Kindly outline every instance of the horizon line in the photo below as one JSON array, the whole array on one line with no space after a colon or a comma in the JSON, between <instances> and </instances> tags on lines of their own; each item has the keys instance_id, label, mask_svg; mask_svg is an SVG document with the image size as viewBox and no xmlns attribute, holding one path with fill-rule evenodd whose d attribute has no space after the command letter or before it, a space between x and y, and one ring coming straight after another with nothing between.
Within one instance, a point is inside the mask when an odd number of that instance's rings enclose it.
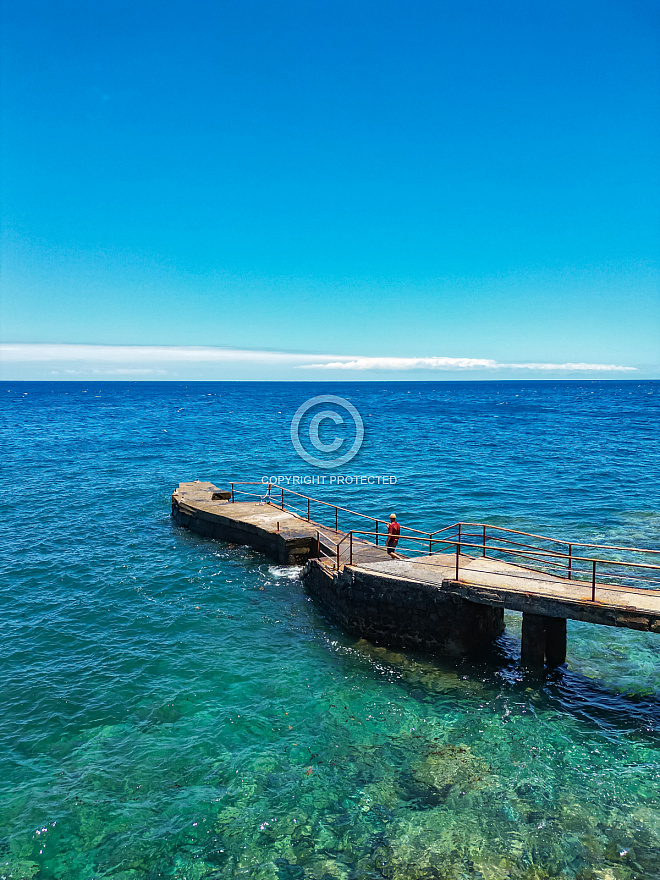
<instances>
[{"instance_id":1,"label":"horizon line","mask_svg":"<svg viewBox=\"0 0 660 880\"><path fill-rule=\"evenodd\" d=\"M332 385L349 384L353 385L364 384L437 384L460 383L514 383L518 384L543 383L591 383L595 382L626 383L643 383L660 382L660 377L635 377L619 378L603 376L595 377L569 378L542 377L532 378L508 377L479 378L459 377L439 379L429 378L410 379L394 377L389 379L379 378L344 378L330 379L326 378L310 379L256 379L252 378L234 379L177 379L173 378L161 379L102 378L98 377L80 378L7 379L0 377L0 384L79 384L94 382L102 384L259 384L303 384L314 385L323 384Z\"/></svg>"}]
</instances>

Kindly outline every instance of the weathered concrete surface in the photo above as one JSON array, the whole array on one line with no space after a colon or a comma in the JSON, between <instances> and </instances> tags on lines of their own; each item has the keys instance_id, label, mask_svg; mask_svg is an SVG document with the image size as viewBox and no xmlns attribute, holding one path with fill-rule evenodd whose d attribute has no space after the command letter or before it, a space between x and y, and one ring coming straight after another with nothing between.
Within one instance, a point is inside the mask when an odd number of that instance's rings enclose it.
<instances>
[{"instance_id":1,"label":"weathered concrete surface","mask_svg":"<svg viewBox=\"0 0 660 880\"><path fill-rule=\"evenodd\" d=\"M209 483L180 483L172 498L172 514L176 522L201 534L222 540L249 545L282 563L306 564L303 577L306 588L348 631L384 645L419 648L445 655L465 655L481 649L502 632L504 608L522 612L532 624L535 616L547 619L535 648L531 634L526 651L534 663L542 653L551 665L562 662L565 654L565 619L570 619L660 633L660 593L597 584L595 603L591 601L591 584L555 577L491 558L460 557L457 579L455 555L442 553L406 560L391 560L383 548L355 538L351 551L349 536L270 505L253 502L230 502L230 494Z\"/></svg>"},{"instance_id":2,"label":"weathered concrete surface","mask_svg":"<svg viewBox=\"0 0 660 880\"><path fill-rule=\"evenodd\" d=\"M528 613L523 613L522 618L521 658L522 664L530 668L542 668L545 664L552 668L562 665L566 659L566 619Z\"/></svg>"},{"instance_id":3,"label":"weathered concrete surface","mask_svg":"<svg viewBox=\"0 0 660 880\"><path fill-rule=\"evenodd\" d=\"M279 510L269 505L252 502L232 502L226 499L212 500L213 495L220 491L213 484L197 482L182 482L172 495L172 516L176 523L199 534L229 542L251 546L283 564L302 564L309 558L317 555L317 529L289 512ZM230 498L232 493L224 493Z\"/></svg>"},{"instance_id":4,"label":"weathered concrete surface","mask_svg":"<svg viewBox=\"0 0 660 880\"><path fill-rule=\"evenodd\" d=\"M503 609L479 605L442 591L441 585L394 575L393 570L399 564L391 560L365 568L361 566L346 566L337 573L326 561L310 560L303 569L303 581L309 594L350 633L368 639L376 644L407 649L414 648L444 656L461 657L482 652L504 631Z\"/></svg>"},{"instance_id":5,"label":"weathered concrete surface","mask_svg":"<svg viewBox=\"0 0 660 880\"><path fill-rule=\"evenodd\" d=\"M591 583L555 577L491 558L473 558L461 555L459 562L459 576L456 580L455 554L436 554L404 562L392 561L386 563L387 571L415 582L422 580L432 583L440 583L444 591L476 603L523 612L660 633L660 596L657 592L596 584L596 602L591 602ZM383 564L368 564L364 567L372 571L383 571Z\"/></svg>"},{"instance_id":6,"label":"weathered concrete surface","mask_svg":"<svg viewBox=\"0 0 660 880\"><path fill-rule=\"evenodd\" d=\"M660 595L655 591L596 584L596 601L591 601L591 582L569 580L531 571L493 559L476 559L460 569L458 582L453 578L442 585L444 589L475 602L481 602L492 605L498 604L508 609L607 625L660 633Z\"/></svg>"},{"instance_id":7,"label":"weathered concrete surface","mask_svg":"<svg viewBox=\"0 0 660 880\"><path fill-rule=\"evenodd\" d=\"M336 560L336 544L341 542L339 549L339 564L344 565L350 561L367 563L389 558L383 548L355 539L352 546L347 535L268 504L256 502L230 502L231 493L219 489L210 482L181 482L172 495L172 515L177 524L203 535L225 541L248 545L270 556L282 564L303 564L307 559L317 557L319 550Z\"/></svg>"}]
</instances>

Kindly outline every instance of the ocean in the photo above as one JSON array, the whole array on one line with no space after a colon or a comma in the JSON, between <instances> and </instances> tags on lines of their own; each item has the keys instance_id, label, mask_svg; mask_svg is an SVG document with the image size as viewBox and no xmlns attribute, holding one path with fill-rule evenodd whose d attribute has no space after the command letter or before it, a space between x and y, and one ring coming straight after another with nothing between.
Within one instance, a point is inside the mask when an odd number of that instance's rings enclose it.
<instances>
[{"instance_id":1,"label":"ocean","mask_svg":"<svg viewBox=\"0 0 660 880\"><path fill-rule=\"evenodd\" d=\"M507 630L490 654L474 661L451 661L381 648L343 633L303 592L298 569L279 565L249 548L204 539L172 524L169 497L180 480L210 480L220 487L277 476L301 491L381 518L396 510L400 523L430 531L462 519L577 540L660 549L660 383L648 381L542 382L214 383L1 383L4 484L0 735L0 878L156 880L217 878L385 880L634 880L660 877L660 636L569 621L567 665L542 679L520 666L520 615L506 613ZM352 402L364 421L364 441L358 455L338 470L316 468L297 455L289 436L293 414L309 397L333 394ZM381 482L329 481L335 474L387 476Z\"/></svg>"}]
</instances>

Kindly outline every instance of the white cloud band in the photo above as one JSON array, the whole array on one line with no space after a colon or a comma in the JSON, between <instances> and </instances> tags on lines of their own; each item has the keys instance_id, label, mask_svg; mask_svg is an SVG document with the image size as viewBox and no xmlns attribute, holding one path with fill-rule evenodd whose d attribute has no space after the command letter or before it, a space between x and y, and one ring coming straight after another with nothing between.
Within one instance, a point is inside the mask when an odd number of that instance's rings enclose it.
<instances>
[{"instance_id":1,"label":"white cloud band","mask_svg":"<svg viewBox=\"0 0 660 880\"><path fill-rule=\"evenodd\" d=\"M436 357L414 358L362 357L350 360L337 360L326 363L317 363L301 365L308 369L347 370L359 371L364 370L383 370L392 371L429 369L434 370L534 370L570 372L577 371L614 371L623 372L636 371L635 367L610 364L570 363L503 363L490 359Z\"/></svg>"},{"instance_id":2,"label":"white cloud band","mask_svg":"<svg viewBox=\"0 0 660 880\"><path fill-rule=\"evenodd\" d=\"M502 363L492 359L440 357L374 357L292 353L288 352L194 346L152 346L0 343L0 359L6 364L39 364L60 367L59 372L134 374L141 373L167 374L163 367L169 365L193 364L242 365L246 367L280 366L306 370L364 372L450 371L455 372L476 371L497 372L516 371L569 373L574 372L636 372L636 367L621 365L576 362L558 363L528 362L522 363ZM83 370L71 369L72 364L84 365ZM117 365L116 369L107 369L108 365ZM61 368L66 364L69 369Z\"/></svg>"},{"instance_id":3,"label":"white cloud band","mask_svg":"<svg viewBox=\"0 0 660 880\"><path fill-rule=\"evenodd\" d=\"M128 363L144 362L159 363L212 363L216 362L281 363L293 364L309 362L313 357L336 358L337 356L306 355L273 351L234 349L198 346L143 346L78 344L0 343L0 356L4 361L21 362L69 362L74 361Z\"/></svg>"}]
</instances>

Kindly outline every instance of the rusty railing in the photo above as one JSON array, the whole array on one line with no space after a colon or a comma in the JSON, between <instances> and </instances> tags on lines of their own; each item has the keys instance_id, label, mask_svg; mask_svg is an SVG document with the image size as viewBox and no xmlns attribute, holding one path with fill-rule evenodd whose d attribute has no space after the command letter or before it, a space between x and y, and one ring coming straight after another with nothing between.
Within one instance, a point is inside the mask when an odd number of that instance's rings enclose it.
<instances>
[{"instance_id":1,"label":"rusty railing","mask_svg":"<svg viewBox=\"0 0 660 880\"><path fill-rule=\"evenodd\" d=\"M471 573L482 571L472 564L479 558L511 563L518 571L507 572L511 578L529 578L533 574L540 583L544 576L590 586L590 601L596 601L597 590L619 590L625 592L660 591L660 550L569 541L483 523L459 522L430 533L402 525L396 553L406 558L426 557L425 567L432 566L435 559L439 568L447 569L447 557L451 555L454 580L460 581L461 563L470 564ZM321 535L330 547L334 568L339 569L342 563L342 546L347 542L347 559L343 564L353 565L355 554L354 539L358 536L358 558L367 548L380 548L381 528L390 522L274 484L252 483L231 483L231 500L235 503L237 496L256 498L262 503L271 505L311 522L312 505L321 507L323 512L329 512L334 523L334 535L325 533L333 527L323 523L324 531L316 531L319 556L324 556ZM340 512L343 518L356 517L374 524L373 531L352 528L340 533ZM263 492L253 492L237 487L259 486ZM483 569L484 573L492 573L492 569Z\"/></svg>"}]
</instances>

